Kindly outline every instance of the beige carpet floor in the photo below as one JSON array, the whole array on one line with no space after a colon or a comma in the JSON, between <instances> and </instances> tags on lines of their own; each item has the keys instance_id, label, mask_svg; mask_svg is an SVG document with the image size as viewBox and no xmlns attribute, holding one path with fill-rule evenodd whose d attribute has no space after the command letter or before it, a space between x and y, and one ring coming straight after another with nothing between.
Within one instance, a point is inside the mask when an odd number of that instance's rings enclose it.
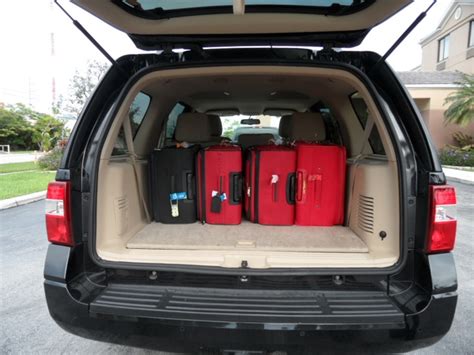
<instances>
[{"instance_id":1,"label":"beige carpet floor","mask_svg":"<svg viewBox=\"0 0 474 355\"><path fill-rule=\"evenodd\" d=\"M326 227L278 226L263 226L245 221L239 225L213 225L200 223L173 225L157 223L152 223L148 225L128 241L127 248L132 249L198 250L248 250L304 252L328 252L367 253L368 249L365 243L353 232L347 227L340 226Z\"/></svg>"}]
</instances>

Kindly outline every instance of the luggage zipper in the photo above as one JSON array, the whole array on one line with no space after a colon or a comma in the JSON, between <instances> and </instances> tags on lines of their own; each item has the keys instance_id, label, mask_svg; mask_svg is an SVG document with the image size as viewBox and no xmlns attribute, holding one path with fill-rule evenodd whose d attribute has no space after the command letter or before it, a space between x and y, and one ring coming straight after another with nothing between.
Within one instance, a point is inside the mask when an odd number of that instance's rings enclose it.
<instances>
[{"instance_id":1,"label":"luggage zipper","mask_svg":"<svg viewBox=\"0 0 474 355\"><path fill-rule=\"evenodd\" d=\"M254 182L255 180L254 189L254 220L257 224L258 222L258 217L259 213L258 209L259 191L259 185L258 181L259 177L260 161L260 152L255 151L255 161Z\"/></svg>"},{"instance_id":2,"label":"luggage zipper","mask_svg":"<svg viewBox=\"0 0 474 355\"><path fill-rule=\"evenodd\" d=\"M248 181L247 194L247 203L248 201L247 210L247 217L250 221L255 222L252 218L253 207L252 204L252 188L253 184L252 171L252 167L253 153L254 152L250 151L248 157L248 177L246 177L246 181Z\"/></svg>"},{"instance_id":3,"label":"luggage zipper","mask_svg":"<svg viewBox=\"0 0 474 355\"><path fill-rule=\"evenodd\" d=\"M205 176L204 172L205 166L205 150L204 150L199 153L201 158L200 173L199 175L201 179L201 220L202 224L206 224L206 206L205 199L206 201L205 194L206 194L205 187Z\"/></svg>"}]
</instances>

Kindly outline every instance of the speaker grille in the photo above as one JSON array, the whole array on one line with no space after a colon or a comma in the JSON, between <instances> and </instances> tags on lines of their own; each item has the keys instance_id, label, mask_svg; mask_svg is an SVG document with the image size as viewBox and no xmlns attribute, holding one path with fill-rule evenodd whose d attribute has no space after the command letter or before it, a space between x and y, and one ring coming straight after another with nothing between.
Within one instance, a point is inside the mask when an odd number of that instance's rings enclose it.
<instances>
[{"instance_id":1,"label":"speaker grille","mask_svg":"<svg viewBox=\"0 0 474 355\"><path fill-rule=\"evenodd\" d=\"M374 198L369 196L359 195L358 218L358 227L365 231L369 233L373 233L374 229L374 209L375 207Z\"/></svg>"}]
</instances>

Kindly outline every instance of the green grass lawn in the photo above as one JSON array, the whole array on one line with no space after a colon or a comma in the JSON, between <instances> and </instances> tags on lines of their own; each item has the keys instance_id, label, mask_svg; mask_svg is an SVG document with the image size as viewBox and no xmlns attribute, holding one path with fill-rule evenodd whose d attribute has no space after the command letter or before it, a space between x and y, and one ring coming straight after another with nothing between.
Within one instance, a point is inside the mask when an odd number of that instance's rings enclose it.
<instances>
[{"instance_id":1,"label":"green grass lawn","mask_svg":"<svg viewBox=\"0 0 474 355\"><path fill-rule=\"evenodd\" d=\"M35 170L39 169L38 165L33 162L19 162L21 163L16 163L0 164L0 173L4 173L17 172L29 170Z\"/></svg>"},{"instance_id":2,"label":"green grass lawn","mask_svg":"<svg viewBox=\"0 0 474 355\"><path fill-rule=\"evenodd\" d=\"M56 172L32 171L34 172L22 172L10 174L0 175L0 200L10 198L41 191L46 190L49 182L54 180Z\"/></svg>"}]
</instances>

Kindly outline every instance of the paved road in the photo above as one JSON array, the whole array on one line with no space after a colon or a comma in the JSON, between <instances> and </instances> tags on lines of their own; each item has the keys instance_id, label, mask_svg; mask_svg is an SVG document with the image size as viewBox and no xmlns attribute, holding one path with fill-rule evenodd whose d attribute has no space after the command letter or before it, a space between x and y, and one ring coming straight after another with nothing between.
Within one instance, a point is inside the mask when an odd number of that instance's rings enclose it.
<instances>
[{"instance_id":1,"label":"paved road","mask_svg":"<svg viewBox=\"0 0 474 355\"><path fill-rule=\"evenodd\" d=\"M45 233L43 211L44 201L0 212L0 280L1 286L0 323L0 353L47 353L51 354L62 353L99 354L146 354L154 352L86 340L64 332L49 317L44 298L42 285L43 279L42 272L47 243ZM450 332L441 342L430 348L415 352L414 354L442 354L447 353L466 354L471 353L474 348L474 340L472 333L474 314L473 308L474 292L473 269L474 193L474 186L455 184L458 190L458 213L460 224L455 252L460 286L458 307L453 327Z\"/></svg>"}]
</instances>

